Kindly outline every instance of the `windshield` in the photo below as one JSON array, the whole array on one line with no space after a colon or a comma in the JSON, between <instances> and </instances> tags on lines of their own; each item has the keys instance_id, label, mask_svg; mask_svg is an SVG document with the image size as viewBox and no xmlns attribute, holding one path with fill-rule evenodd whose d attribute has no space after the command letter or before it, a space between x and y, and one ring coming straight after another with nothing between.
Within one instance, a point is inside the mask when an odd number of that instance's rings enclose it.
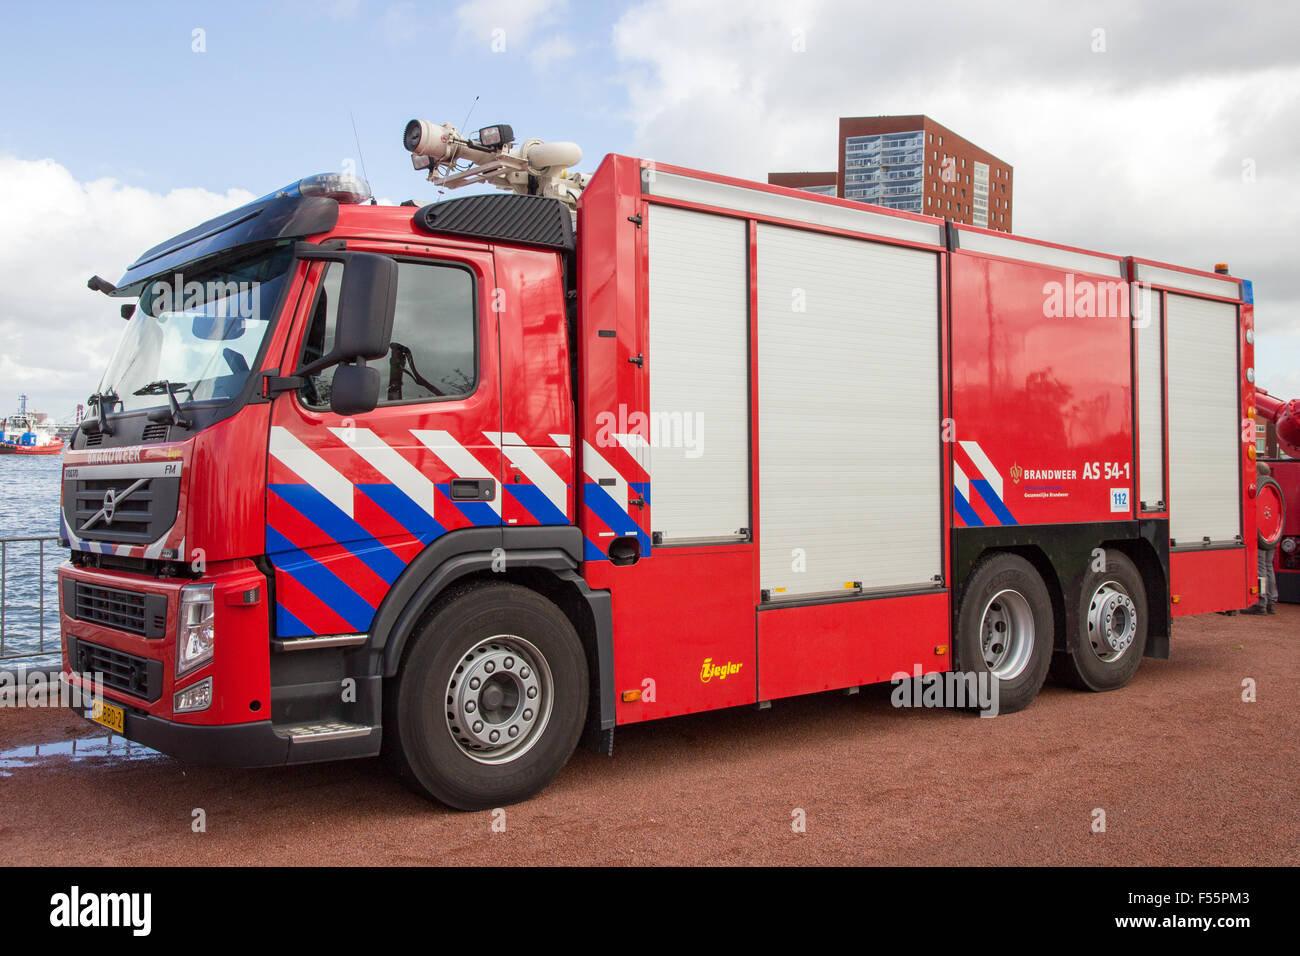
<instances>
[{"instance_id":1,"label":"windshield","mask_svg":"<svg viewBox=\"0 0 1300 956\"><path fill-rule=\"evenodd\" d=\"M181 405L191 402L227 402L239 394L254 367L293 259L292 248L287 247L226 263L197 274L178 273L153 281L143 289L135 312L101 382L98 393L107 397L104 412L130 411L168 404L167 393L169 387Z\"/></svg>"}]
</instances>

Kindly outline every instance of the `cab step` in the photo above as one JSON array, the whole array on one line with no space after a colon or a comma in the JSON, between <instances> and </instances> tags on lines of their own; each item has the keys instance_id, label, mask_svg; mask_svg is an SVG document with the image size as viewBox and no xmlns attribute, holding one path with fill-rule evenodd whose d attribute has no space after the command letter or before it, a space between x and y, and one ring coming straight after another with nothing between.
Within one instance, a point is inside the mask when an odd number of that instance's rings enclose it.
<instances>
[{"instance_id":1,"label":"cab step","mask_svg":"<svg viewBox=\"0 0 1300 956\"><path fill-rule=\"evenodd\" d=\"M286 737L293 743L314 743L368 736L375 730L373 726L338 720L331 720L278 726L274 729L279 736Z\"/></svg>"}]
</instances>

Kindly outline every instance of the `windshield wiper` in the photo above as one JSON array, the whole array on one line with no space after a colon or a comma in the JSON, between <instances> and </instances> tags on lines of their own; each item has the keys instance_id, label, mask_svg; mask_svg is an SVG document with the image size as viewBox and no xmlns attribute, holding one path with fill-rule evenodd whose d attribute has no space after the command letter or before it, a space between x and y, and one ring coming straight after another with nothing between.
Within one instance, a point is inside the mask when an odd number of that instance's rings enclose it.
<instances>
[{"instance_id":1,"label":"windshield wiper","mask_svg":"<svg viewBox=\"0 0 1300 956\"><path fill-rule=\"evenodd\" d=\"M114 434L114 430L107 420L105 405L106 401L111 409L112 405L121 404L121 400L114 389L111 387L101 392L96 392L88 398L87 403L95 405L97 430L99 434L110 436Z\"/></svg>"},{"instance_id":2,"label":"windshield wiper","mask_svg":"<svg viewBox=\"0 0 1300 956\"><path fill-rule=\"evenodd\" d=\"M193 395L192 389L184 382L172 383L165 379L149 383L134 391L136 396L166 393L168 400L168 410L159 409L149 412L147 417L150 421L159 422L168 420L176 426L188 429L192 426L190 420L182 416L180 406L175 397L175 391L180 390L187 390Z\"/></svg>"}]
</instances>

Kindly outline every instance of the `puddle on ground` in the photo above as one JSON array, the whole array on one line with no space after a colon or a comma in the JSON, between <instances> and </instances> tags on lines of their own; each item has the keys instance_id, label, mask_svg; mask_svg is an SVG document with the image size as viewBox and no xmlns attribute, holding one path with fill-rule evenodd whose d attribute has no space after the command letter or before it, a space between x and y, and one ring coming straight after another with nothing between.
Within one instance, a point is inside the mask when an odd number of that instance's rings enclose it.
<instances>
[{"instance_id":1,"label":"puddle on ground","mask_svg":"<svg viewBox=\"0 0 1300 956\"><path fill-rule=\"evenodd\" d=\"M162 759L165 755L116 735L110 734L103 736L87 737L21 746L0 751L0 777L12 776L12 771L37 765L45 761L60 760L75 762L93 759L97 764L104 763L112 764L130 761L144 761Z\"/></svg>"}]
</instances>

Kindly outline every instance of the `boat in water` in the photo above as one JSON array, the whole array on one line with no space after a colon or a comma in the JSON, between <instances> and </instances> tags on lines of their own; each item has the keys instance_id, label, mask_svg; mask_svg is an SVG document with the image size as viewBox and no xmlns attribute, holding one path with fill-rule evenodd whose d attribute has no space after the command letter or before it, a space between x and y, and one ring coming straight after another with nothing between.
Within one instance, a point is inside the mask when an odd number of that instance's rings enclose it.
<instances>
[{"instance_id":1,"label":"boat in water","mask_svg":"<svg viewBox=\"0 0 1300 956\"><path fill-rule=\"evenodd\" d=\"M65 448L65 441L56 434L55 427L44 420L44 416L22 412L0 420L0 455L59 455Z\"/></svg>"}]
</instances>

